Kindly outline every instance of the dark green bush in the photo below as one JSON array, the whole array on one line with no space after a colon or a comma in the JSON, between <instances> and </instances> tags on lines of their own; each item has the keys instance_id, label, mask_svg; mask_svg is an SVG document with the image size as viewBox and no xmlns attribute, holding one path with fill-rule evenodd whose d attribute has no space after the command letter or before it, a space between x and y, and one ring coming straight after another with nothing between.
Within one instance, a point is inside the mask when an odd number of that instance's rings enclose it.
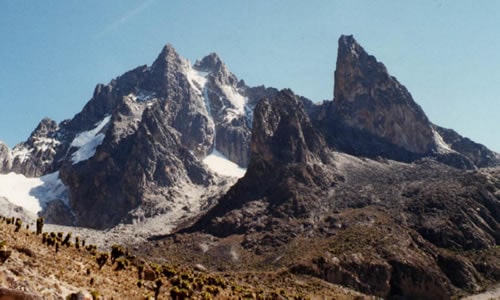
<instances>
[{"instance_id":1,"label":"dark green bush","mask_svg":"<svg viewBox=\"0 0 500 300\"><path fill-rule=\"evenodd\" d=\"M99 267L99 270L103 269L102 268L106 263L109 257L109 254L107 253L101 253L96 257L96 261Z\"/></svg>"},{"instance_id":2,"label":"dark green bush","mask_svg":"<svg viewBox=\"0 0 500 300\"><path fill-rule=\"evenodd\" d=\"M111 255L111 260L113 264L117 258L118 260L118 258L126 255L126 251L122 246L115 244L112 246Z\"/></svg>"},{"instance_id":3,"label":"dark green bush","mask_svg":"<svg viewBox=\"0 0 500 300\"><path fill-rule=\"evenodd\" d=\"M116 259L115 260L116 265L115 270L115 271L126 270L129 264L128 260L124 257L123 256Z\"/></svg>"}]
</instances>

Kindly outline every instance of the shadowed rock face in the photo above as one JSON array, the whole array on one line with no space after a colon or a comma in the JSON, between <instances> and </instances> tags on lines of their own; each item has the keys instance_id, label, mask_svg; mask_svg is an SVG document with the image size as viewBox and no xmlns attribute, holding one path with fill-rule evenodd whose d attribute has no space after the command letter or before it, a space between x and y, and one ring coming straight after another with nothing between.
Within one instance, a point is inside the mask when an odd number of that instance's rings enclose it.
<instances>
[{"instance_id":1,"label":"shadowed rock face","mask_svg":"<svg viewBox=\"0 0 500 300\"><path fill-rule=\"evenodd\" d=\"M335 77L334 100L325 102L317 107L310 106L307 111L312 121L321 131L330 147L353 155L374 158L381 157L406 162L411 162L426 157L431 157L445 164L462 169L474 169L478 167L495 166L500 163L498 154L451 131L432 124L404 86L388 73L386 67L363 49L352 36L340 36Z\"/></svg>"},{"instance_id":2,"label":"shadowed rock face","mask_svg":"<svg viewBox=\"0 0 500 300\"><path fill-rule=\"evenodd\" d=\"M368 132L408 151L419 154L424 154L431 151L435 145L431 125L422 109L415 103L410 94L395 78L390 76L385 66L370 55L356 42L352 36L342 36L339 40L339 45L335 78L334 102L337 114L348 126Z\"/></svg>"},{"instance_id":3,"label":"shadowed rock face","mask_svg":"<svg viewBox=\"0 0 500 300\"><path fill-rule=\"evenodd\" d=\"M330 169L322 167L332 159L330 151L323 138L313 126L303 108L302 102L289 90L283 90L272 99L263 99L255 109L252 135L251 152L251 159L246 174L219 202L209 213L202 217L191 230L204 229L211 233L222 236L226 236L235 233L241 233L257 225L251 222L267 215L298 216L304 216L320 205L319 196L313 192L329 185L335 178Z\"/></svg>"},{"instance_id":4,"label":"shadowed rock face","mask_svg":"<svg viewBox=\"0 0 500 300\"><path fill-rule=\"evenodd\" d=\"M114 225L123 219L130 210L142 204L146 204L150 201L151 193L159 196L170 188L184 182L191 182L197 184L208 184L209 174L195 157L180 142L179 134L166 124L168 117L156 104L145 110L135 132L119 141L112 141L115 132L121 129L115 125L107 129L107 139L94 155L93 159L75 165L65 164L61 170L61 178L70 188L70 197L71 205L75 212L78 225L87 227L104 228ZM165 201L170 199L165 193Z\"/></svg>"}]
</instances>

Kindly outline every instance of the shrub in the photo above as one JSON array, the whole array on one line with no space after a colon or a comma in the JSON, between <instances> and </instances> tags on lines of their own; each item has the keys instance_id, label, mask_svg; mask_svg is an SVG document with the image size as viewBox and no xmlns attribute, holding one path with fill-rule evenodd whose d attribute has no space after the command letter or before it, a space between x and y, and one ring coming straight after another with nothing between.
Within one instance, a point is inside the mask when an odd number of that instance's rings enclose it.
<instances>
[{"instance_id":1,"label":"shrub","mask_svg":"<svg viewBox=\"0 0 500 300\"><path fill-rule=\"evenodd\" d=\"M64 246L68 247L70 246L71 233L67 233L67 234L62 243L62 245L66 245Z\"/></svg>"},{"instance_id":2,"label":"shrub","mask_svg":"<svg viewBox=\"0 0 500 300\"><path fill-rule=\"evenodd\" d=\"M170 294L172 298L173 299L180 300L189 299L189 298L191 294L188 290L184 289L180 289L179 287L175 286L170 290Z\"/></svg>"},{"instance_id":3,"label":"shrub","mask_svg":"<svg viewBox=\"0 0 500 300\"><path fill-rule=\"evenodd\" d=\"M95 291L93 291L90 293L92 297L93 300L95 300L99 299L100 295L100 294L99 292L94 290Z\"/></svg>"},{"instance_id":4,"label":"shrub","mask_svg":"<svg viewBox=\"0 0 500 300\"><path fill-rule=\"evenodd\" d=\"M202 292L200 296L200 299L205 300L212 300L213 298L211 294L205 291L206 292Z\"/></svg>"},{"instance_id":5,"label":"shrub","mask_svg":"<svg viewBox=\"0 0 500 300\"><path fill-rule=\"evenodd\" d=\"M160 279L162 278L158 278L155 282L155 289L154 291L155 299L159 299L158 298L160 291L161 287L163 284L162 280Z\"/></svg>"},{"instance_id":6,"label":"shrub","mask_svg":"<svg viewBox=\"0 0 500 300\"><path fill-rule=\"evenodd\" d=\"M214 296L217 296L220 292L218 287L214 286L207 286L206 289L207 292Z\"/></svg>"},{"instance_id":7,"label":"shrub","mask_svg":"<svg viewBox=\"0 0 500 300\"><path fill-rule=\"evenodd\" d=\"M11 250L1 249L0 252L0 264L3 264L10 256L12 252Z\"/></svg>"},{"instance_id":8,"label":"shrub","mask_svg":"<svg viewBox=\"0 0 500 300\"><path fill-rule=\"evenodd\" d=\"M16 218L15 223L15 232L19 232L20 228L21 230L22 224L22 220L20 218Z\"/></svg>"},{"instance_id":9,"label":"shrub","mask_svg":"<svg viewBox=\"0 0 500 300\"><path fill-rule=\"evenodd\" d=\"M109 257L109 254L107 253L101 253L96 257L96 261L99 267L99 270L103 269L102 268L106 263Z\"/></svg>"},{"instance_id":10,"label":"shrub","mask_svg":"<svg viewBox=\"0 0 500 300\"><path fill-rule=\"evenodd\" d=\"M175 267L168 265L163 265L162 268L162 273L165 277L170 278L174 277L178 273Z\"/></svg>"},{"instance_id":11,"label":"shrub","mask_svg":"<svg viewBox=\"0 0 500 300\"><path fill-rule=\"evenodd\" d=\"M38 235L42 233L44 223L44 219L43 217L39 217L38 219L37 217L36 224L36 234Z\"/></svg>"},{"instance_id":12,"label":"shrub","mask_svg":"<svg viewBox=\"0 0 500 300\"><path fill-rule=\"evenodd\" d=\"M139 264L138 266L137 264L138 275L138 279L141 280L143 279L142 273L143 273L145 265L144 267L144 264Z\"/></svg>"},{"instance_id":13,"label":"shrub","mask_svg":"<svg viewBox=\"0 0 500 300\"><path fill-rule=\"evenodd\" d=\"M128 266L129 264L128 260L124 257L120 257L116 259L115 260L116 264L115 271L125 270Z\"/></svg>"},{"instance_id":14,"label":"shrub","mask_svg":"<svg viewBox=\"0 0 500 300\"><path fill-rule=\"evenodd\" d=\"M120 257L125 256L126 252L124 248L122 246L115 244L112 247L111 256L111 260L113 264L117 258L118 259Z\"/></svg>"}]
</instances>

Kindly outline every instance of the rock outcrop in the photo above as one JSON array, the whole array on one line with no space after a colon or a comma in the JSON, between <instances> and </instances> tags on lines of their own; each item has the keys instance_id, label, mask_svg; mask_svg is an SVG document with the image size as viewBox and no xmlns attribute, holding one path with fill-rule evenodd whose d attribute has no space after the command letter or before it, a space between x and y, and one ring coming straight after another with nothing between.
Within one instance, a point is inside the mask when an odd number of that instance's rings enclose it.
<instances>
[{"instance_id":1,"label":"rock outcrop","mask_svg":"<svg viewBox=\"0 0 500 300\"><path fill-rule=\"evenodd\" d=\"M103 228L116 224L127 216L128 212L141 204L153 207L148 213L154 215L155 202L172 200L168 190L180 184L188 182L201 185L209 184L209 173L189 150L182 146L179 134L167 124L168 118L165 112L161 110L158 103L145 109L135 132L118 141L113 141L116 131L120 129L116 122L108 129L107 138L92 159L76 164L65 164L61 170L61 178L66 185L70 187L70 203L76 214L77 224L81 226ZM115 118L125 118L126 116L115 114ZM96 221L95 216L100 216Z\"/></svg>"},{"instance_id":2,"label":"rock outcrop","mask_svg":"<svg viewBox=\"0 0 500 300\"><path fill-rule=\"evenodd\" d=\"M361 47L352 36L340 36L335 76L334 99L315 107L310 105L307 111L316 126L321 130L330 146L340 151L359 156L372 158L381 157L406 162L411 162L424 157L432 157L445 164L464 169L499 165L498 155L485 147L470 141L449 130L433 125L405 87L389 74L385 66Z\"/></svg>"},{"instance_id":3,"label":"rock outcrop","mask_svg":"<svg viewBox=\"0 0 500 300\"><path fill-rule=\"evenodd\" d=\"M218 236L225 236L235 233L242 233L253 228L262 226L263 220L273 215L304 217L321 205L320 195L315 195L315 191L320 191L330 184L335 178L330 169L323 166L333 158L323 138L313 126L303 108L302 102L289 90L283 90L276 95L274 99L264 99L255 107L251 147L251 159L245 176L233 186L230 190L209 213L203 216L191 230L203 229Z\"/></svg>"},{"instance_id":4,"label":"rock outcrop","mask_svg":"<svg viewBox=\"0 0 500 300\"><path fill-rule=\"evenodd\" d=\"M339 45L335 77L334 104L337 117L342 118L345 124L359 130L365 131L390 143L413 153L422 154L430 152L435 146L432 130L430 123L422 109L416 104L411 95L404 86L399 83L394 77L390 76L385 66L370 55L356 42L352 36L342 36L339 40Z\"/></svg>"}]
</instances>

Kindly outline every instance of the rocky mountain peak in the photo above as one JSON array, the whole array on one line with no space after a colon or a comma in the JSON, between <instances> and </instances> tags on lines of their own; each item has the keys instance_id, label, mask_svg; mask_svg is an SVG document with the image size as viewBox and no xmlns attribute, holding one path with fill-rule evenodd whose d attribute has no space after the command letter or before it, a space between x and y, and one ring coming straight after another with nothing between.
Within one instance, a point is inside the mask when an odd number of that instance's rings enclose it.
<instances>
[{"instance_id":1,"label":"rocky mountain peak","mask_svg":"<svg viewBox=\"0 0 500 300\"><path fill-rule=\"evenodd\" d=\"M195 69L203 72L207 72L211 74L213 78L215 83L221 85L228 85L235 86L238 81L235 75L231 73L225 64L219 56L215 53L211 53L195 63L194 66Z\"/></svg>"},{"instance_id":2,"label":"rocky mountain peak","mask_svg":"<svg viewBox=\"0 0 500 300\"><path fill-rule=\"evenodd\" d=\"M196 61L194 67L198 70L206 72L211 72L218 71L222 69L226 69L226 67L224 63L217 53L213 52L206 56L200 60Z\"/></svg>"},{"instance_id":3,"label":"rocky mountain peak","mask_svg":"<svg viewBox=\"0 0 500 300\"><path fill-rule=\"evenodd\" d=\"M253 130L251 148L251 155L252 159L261 159L265 161L273 160L283 164L292 163L309 163L315 160L326 160L327 156L325 152L327 148L326 144L321 136L312 125L307 115L304 110L302 102L294 94L291 90L286 89L279 92L273 100L263 99L255 108L254 115Z\"/></svg>"},{"instance_id":4,"label":"rocky mountain peak","mask_svg":"<svg viewBox=\"0 0 500 300\"><path fill-rule=\"evenodd\" d=\"M175 48L169 43L162 48L162 50L155 61L154 62L151 68L153 70L167 68L167 69L173 65L173 66L178 65L182 63L182 60L180 56L177 52Z\"/></svg>"},{"instance_id":5,"label":"rocky mountain peak","mask_svg":"<svg viewBox=\"0 0 500 300\"><path fill-rule=\"evenodd\" d=\"M47 117L45 117L40 121L38 125L33 132L32 131L31 137L47 137L53 134L58 128L58 124L53 120Z\"/></svg>"},{"instance_id":6,"label":"rocky mountain peak","mask_svg":"<svg viewBox=\"0 0 500 300\"><path fill-rule=\"evenodd\" d=\"M432 150L436 145L431 125L424 112L414 100L405 87L389 74L385 66L370 55L360 46L352 36L341 36L339 40L339 47L335 74L334 105L339 117L350 127L366 132L389 143L413 153L424 154Z\"/></svg>"}]
</instances>

